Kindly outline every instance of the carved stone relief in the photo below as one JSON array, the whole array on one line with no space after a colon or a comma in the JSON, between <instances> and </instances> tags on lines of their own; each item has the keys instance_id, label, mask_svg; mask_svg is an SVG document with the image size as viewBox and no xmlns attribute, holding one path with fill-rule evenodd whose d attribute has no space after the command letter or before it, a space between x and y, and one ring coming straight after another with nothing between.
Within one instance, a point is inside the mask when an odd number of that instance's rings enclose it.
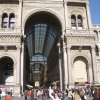
<instances>
[{"instance_id":1,"label":"carved stone relief","mask_svg":"<svg viewBox=\"0 0 100 100\"><path fill-rule=\"evenodd\" d=\"M19 44L21 40L21 36L11 36L7 35L9 36L0 36L0 42L4 43L8 42L6 43L11 42L11 43L14 42L19 42Z\"/></svg>"}]
</instances>

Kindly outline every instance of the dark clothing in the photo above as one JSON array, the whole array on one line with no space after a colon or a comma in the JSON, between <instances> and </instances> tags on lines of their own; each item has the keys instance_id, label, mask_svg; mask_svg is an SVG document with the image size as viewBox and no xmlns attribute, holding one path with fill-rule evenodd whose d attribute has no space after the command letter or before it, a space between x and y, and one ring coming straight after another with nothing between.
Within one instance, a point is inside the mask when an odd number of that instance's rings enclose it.
<instances>
[{"instance_id":1,"label":"dark clothing","mask_svg":"<svg viewBox=\"0 0 100 100\"><path fill-rule=\"evenodd\" d=\"M68 95L68 90L66 89L67 97Z\"/></svg>"},{"instance_id":2,"label":"dark clothing","mask_svg":"<svg viewBox=\"0 0 100 100\"><path fill-rule=\"evenodd\" d=\"M64 93L60 93L60 99L63 100L64 100L65 96L64 97Z\"/></svg>"}]
</instances>

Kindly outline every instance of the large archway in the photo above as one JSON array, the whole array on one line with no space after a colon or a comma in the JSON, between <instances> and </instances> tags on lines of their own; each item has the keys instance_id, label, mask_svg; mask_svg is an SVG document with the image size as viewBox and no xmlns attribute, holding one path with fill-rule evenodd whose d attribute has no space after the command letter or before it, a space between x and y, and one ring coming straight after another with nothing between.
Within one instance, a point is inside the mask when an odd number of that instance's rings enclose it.
<instances>
[{"instance_id":1,"label":"large archway","mask_svg":"<svg viewBox=\"0 0 100 100\"><path fill-rule=\"evenodd\" d=\"M39 87L48 86L54 82L58 82L60 80L58 76L59 76L59 64L58 49L57 44L59 40L60 42L61 32L61 24L57 17L56 18L53 14L43 11L40 12L38 12L30 16L27 20L25 25L26 43L25 52L26 50L26 58L25 58L27 62L25 65L27 66L25 72L26 73L28 74L24 74L29 76L29 78L25 78L25 81L33 86L35 86L35 83L38 83ZM34 68L34 72L32 69ZM39 65L43 64L42 65L42 66ZM42 68L43 72L41 70ZM33 67L34 65L35 67Z\"/></svg>"},{"instance_id":2,"label":"large archway","mask_svg":"<svg viewBox=\"0 0 100 100\"><path fill-rule=\"evenodd\" d=\"M88 73L88 63L87 59L81 56L79 56L75 58L74 61L73 66L74 64L74 83L77 84L83 84L81 83L85 84L83 83L88 83L88 76L89 78Z\"/></svg>"},{"instance_id":3,"label":"large archway","mask_svg":"<svg viewBox=\"0 0 100 100\"><path fill-rule=\"evenodd\" d=\"M7 56L3 56L5 57L0 58L0 86L3 90L4 92L6 88L8 92L9 91L12 90L13 92L14 84L14 68L13 64L14 66L14 61L12 60L13 59Z\"/></svg>"}]
</instances>

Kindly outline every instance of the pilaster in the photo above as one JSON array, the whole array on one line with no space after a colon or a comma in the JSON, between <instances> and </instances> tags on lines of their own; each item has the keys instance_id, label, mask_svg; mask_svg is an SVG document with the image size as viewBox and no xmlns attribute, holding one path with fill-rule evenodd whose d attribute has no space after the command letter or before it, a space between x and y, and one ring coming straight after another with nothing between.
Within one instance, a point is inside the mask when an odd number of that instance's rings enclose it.
<instances>
[{"instance_id":1,"label":"pilaster","mask_svg":"<svg viewBox=\"0 0 100 100\"><path fill-rule=\"evenodd\" d=\"M60 83L60 90L62 90L62 75L61 62L61 56L60 47L60 43L58 43L57 46L58 46L59 54L59 71Z\"/></svg>"},{"instance_id":2,"label":"pilaster","mask_svg":"<svg viewBox=\"0 0 100 100\"><path fill-rule=\"evenodd\" d=\"M88 64L87 66L88 72L87 70L88 74L88 81L91 85L93 82L93 78L92 69L92 65Z\"/></svg>"},{"instance_id":3,"label":"pilaster","mask_svg":"<svg viewBox=\"0 0 100 100\"><path fill-rule=\"evenodd\" d=\"M19 20L18 27L20 27L21 29L22 19L22 0L19 0Z\"/></svg>"},{"instance_id":4,"label":"pilaster","mask_svg":"<svg viewBox=\"0 0 100 100\"><path fill-rule=\"evenodd\" d=\"M24 75L24 43L22 44L21 57L21 82L22 90L23 92L23 87Z\"/></svg>"},{"instance_id":5,"label":"pilaster","mask_svg":"<svg viewBox=\"0 0 100 100\"><path fill-rule=\"evenodd\" d=\"M67 6L67 2L64 1L64 12L65 22L66 30L68 27L68 11Z\"/></svg>"},{"instance_id":6,"label":"pilaster","mask_svg":"<svg viewBox=\"0 0 100 100\"><path fill-rule=\"evenodd\" d=\"M67 58L66 45L64 42L64 37L62 38L63 46L63 60L64 72L64 77L65 75L64 80L64 85L65 83L64 87L66 90L68 83L68 67L67 62L68 64L67 59L69 58ZM63 33L64 35L64 30Z\"/></svg>"},{"instance_id":7,"label":"pilaster","mask_svg":"<svg viewBox=\"0 0 100 100\"><path fill-rule=\"evenodd\" d=\"M91 46L92 57L93 69L93 78L94 84L97 83L97 72L96 59L95 50L95 46Z\"/></svg>"},{"instance_id":8,"label":"pilaster","mask_svg":"<svg viewBox=\"0 0 100 100\"><path fill-rule=\"evenodd\" d=\"M20 61L21 60L20 57L21 57L20 53L21 47L19 46L17 46L17 74L16 72L17 76L17 80L16 84L19 85L20 85L20 79L21 77L20 78L21 73L20 70L21 72Z\"/></svg>"},{"instance_id":9,"label":"pilaster","mask_svg":"<svg viewBox=\"0 0 100 100\"><path fill-rule=\"evenodd\" d=\"M13 81L17 81L16 82L14 86L14 96L18 96L20 94L21 84L20 80L21 78L21 73L20 60L21 60L20 57L21 57L20 53L21 47L20 46L16 46L17 50L17 55L16 60L17 58L17 62L16 66L14 70L14 75L15 73L14 78L15 80Z\"/></svg>"},{"instance_id":10,"label":"pilaster","mask_svg":"<svg viewBox=\"0 0 100 100\"><path fill-rule=\"evenodd\" d=\"M88 28L91 29L92 25L91 26L91 21L90 10L89 3L86 3L87 16L88 24Z\"/></svg>"},{"instance_id":11,"label":"pilaster","mask_svg":"<svg viewBox=\"0 0 100 100\"><path fill-rule=\"evenodd\" d=\"M69 85L72 85L72 70L71 61L71 57L70 52L71 46L67 46L67 50L68 58L68 73L69 71L68 75L69 73L69 79L68 77L69 81Z\"/></svg>"}]
</instances>

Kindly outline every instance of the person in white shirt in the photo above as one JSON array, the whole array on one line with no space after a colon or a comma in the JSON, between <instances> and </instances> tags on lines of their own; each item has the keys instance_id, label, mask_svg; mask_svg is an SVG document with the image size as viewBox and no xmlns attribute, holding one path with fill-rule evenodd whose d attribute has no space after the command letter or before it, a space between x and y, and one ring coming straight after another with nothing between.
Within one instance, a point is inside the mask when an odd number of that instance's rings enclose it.
<instances>
[{"instance_id":1,"label":"person in white shirt","mask_svg":"<svg viewBox=\"0 0 100 100\"><path fill-rule=\"evenodd\" d=\"M50 85L49 90L49 95L52 99L53 100L60 100L59 95L58 97L58 93L54 93L53 92L53 88L52 90ZM53 95L51 94L53 93Z\"/></svg>"}]
</instances>

